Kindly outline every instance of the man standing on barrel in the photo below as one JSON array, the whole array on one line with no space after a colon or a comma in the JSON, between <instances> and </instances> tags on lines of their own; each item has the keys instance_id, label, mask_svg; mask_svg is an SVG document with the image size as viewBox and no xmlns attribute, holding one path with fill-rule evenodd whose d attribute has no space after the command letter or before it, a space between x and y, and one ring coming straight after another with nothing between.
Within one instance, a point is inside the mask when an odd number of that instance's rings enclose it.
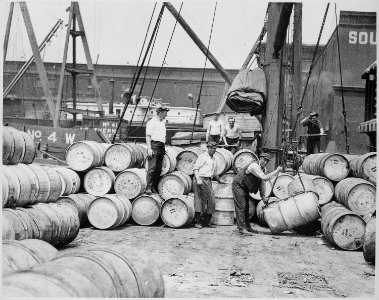
<instances>
[{"instance_id":1,"label":"man standing on barrel","mask_svg":"<svg viewBox=\"0 0 379 300\"><path fill-rule=\"evenodd\" d=\"M146 182L147 180L147 187L145 193L147 194L158 193L158 185L162 168L163 159L165 154L166 129L165 124L165 119L169 110L166 106L161 106L156 109L157 116L146 123L146 142L147 146L148 168Z\"/></svg>"},{"instance_id":2,"label":"man standing on barrel","mask_svg":"<svg viewBox=\"0 0 379 300\"><path fill-rule=\"evenodd\" d=\"M324 133L321 122L317 119L319 114L314 111L309 114L310 115L299 122L304 126L307 126L307 155L314 154L316 154L320 152L320 141L321 137Z\"/></svg>"},{"instance_id":3,"label":"man standing on barrel","mask_svg":"<svg viewBox=\"0 0 379 300\"><path fill-rule=\"evenodd\" d=\"M263 201L267 202L265 195L265 184L261 181L268 181L279 173L282 167L279 167L274 171L266 175L265 172L265 168L272 157L267 153L262 153L259 157L259 161L250 164L244 168L239 170L232 183L232 189L235 207L237 224L237 228L240 234L249 234L249 232L254 232L250 225L249 206L249 193L256 193L259 189Z\"/></svg>"},{"instance_id":4,"label":"man standing on barrel","mask_svg":"<svg viewBox=\"0 0 379 300\"><path fill-rule=\"evenodd\" d=\"M216 162L214 156L215 151L216 153L217 146L216 142L211 141L207 143L207 151L199 155L195 163L194 168L193 187L194 191L195 213L195 228L202 229L201 219L203 216L203 225L212 228L216 227L211 222L212 215L215 211L215 197L214 192L212 186L212 180L213 176L219 183L224 183L215 172L216 168Z\"/></svg>"}]
</instances>

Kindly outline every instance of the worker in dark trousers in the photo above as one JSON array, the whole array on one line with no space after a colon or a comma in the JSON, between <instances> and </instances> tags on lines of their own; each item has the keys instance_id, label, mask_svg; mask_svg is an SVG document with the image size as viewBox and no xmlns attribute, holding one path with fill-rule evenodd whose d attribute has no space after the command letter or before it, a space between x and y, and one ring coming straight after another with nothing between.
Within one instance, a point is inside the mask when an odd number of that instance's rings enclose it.
<instances>
[{"instance_id":1,"label":"worker in dark trousers","mask_svg":"<svg viewBox=\"0 0 379 300\"><path fill-rule=\"evenodd\" d=\"M250 225L249 208L249 193L256 193L259 189L263 201L267 202L265 195L265 184L262 184L262 181L268 181L279 173L282 167L279 167L274 171L266 175L264 172L266 166L271 159L270 155L266 153L261 153L258 162L254 162L239 171L238 172L232 183L232 189L235 207L237 224L237 228L240 234L247 234L254 232Z\"/></svg>"},{"instance_id":2,"label":"worker in dark trousers","mask_svg":"<svg viewBox=\"0 0 379 300\"><path fill-rule=\"evenodd\" d=\"M310 115L299 122L304 126L307 126L307 131L308 135L307 140L307 155L314 154L316 154L320 152L320 143L321 137L324 133L321 122L317 119L319 114L313 111L309 114Z\"/></svg>"},{"instance_id":3,"label":"worker in dark trousers","mask_svg":"<svg viewBox=\"0 0 379 300\"><path fill-rule=\"evenodd\" d=\"M163 159L165 154L166 129L165 124L165 119L169 110L166 106L161 106L156 109L157 116L147 122L146 129L146 142L147 146L148 168L146 180L147 181L146 194L158 193L158 185L162 168Z\"/></svg>"},{"instance_id":4,"label":"worker in dark trousers","mask_svg":"<svg viewBox=\"0 0 379 300\"><path fill-rule=\"evenodd\" d=\"M201 229L203 225L212 228L216 227L211 222L212 215L215 211L215 197L212 185L212 180L213 176L219 183L224 183L215 172L216 168L216 162L214 156L218 144L212 141L207 143L207 151L199 155L194 166L194 171L193 184L195 208L195 228ZM201 224L201 218L203 218L203 224Z\"/></svg>"}]
</instances>

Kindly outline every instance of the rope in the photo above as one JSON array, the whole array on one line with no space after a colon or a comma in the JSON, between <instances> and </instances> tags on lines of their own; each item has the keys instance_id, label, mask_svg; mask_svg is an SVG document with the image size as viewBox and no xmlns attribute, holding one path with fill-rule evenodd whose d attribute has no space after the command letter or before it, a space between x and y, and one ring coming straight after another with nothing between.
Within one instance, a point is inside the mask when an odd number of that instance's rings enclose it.
<instances>
[{"instance_id":1,"label":"rope","mask_svg":"<svg viewBox=\"0 0 379 300\"><path fill-rule=\"evenodd\" d=\"M337 23L336 30L337 35L338 55L339 63L340 83L341 87L342 105L343 110L342 112L344 119L344 129L346 148L346 153L349 154L349 147L347 135L348 134L347 132L346 115L346 111L344 98L343 87L342 78L341 59L340 49L339 36L339 26ZM337 22L337 18L336 3L335 5L335 10L336 24Z\"/></svg>"},{"instance_id":2,"label":"rope","mask_svg":"<svg viewBox=\"0 0 379 300\"><path fill-rule=\"evenodd\" d=\"M127 102L120 117L120 119L115 133L113 137L112 142L113 144L120 126L125 114L127 108L129 104L130 100L135 88L137 82L142 71L142 68L144 64L149 51L154 37L158 30L160 21L161 21L164 10L164 5L163 3L156 23L147 48L142 62L137 74L135 77L135 81L133 78L131 89L128 94L127 97Z\"/></svg>"},{"instance_id":3,"label":"rope","mask_svg":"<svg viewBox=\"0 0 379 300\"><path fill-rule=\"evenodd\" d=\"M37 149L38 151L49 156L58 161L66 165L67 163L64 161L63 161L56 157L42 150L38 149Z\"/></svg>"},{"instance_id":4,"label":"rope","mask_svg":"<svg viewBox=\"0 0 379 300\"><path fill-rule=\"evenodd\" d=\"M178 21L178 18L176 18L176 21L167 47L164 58L161 65L153 90L149 101L148 106L145 113L144 117L140 126L134 130L131 134L132 134L143 127L145 119L150 107L151 101L152 100L158 83L161 73L163 69L164 64L166 63L166 59L172 40ZM182 1L178 15L179 18L182 9L183 3ZM164 5L163 3L163 7L164 9Z\"/></svg>"},{"instance_id":5,"label":"rope","mask_svg":"<svg viewBox=\"0 0 379 300\"><path fill-rule=\"evenodd\" d=\"M197 103L195 104L197 104L194 121L192 128L191 136L190 140L190 144L192 143L194 130L196 123L196 122L198 111L200 104L201 94L203 86L204 78L208 56L211 39L213 30L214 23L217 6L217 2L216 1L214 11L211 28L209 39L208 43L206 56L203 70L199 93Z\"/></svg>"},{"instance_id":6,"label":"rope","mask_svg":"<svg viewBox=\"0 0 379 300\"><path fill-rule=\"evenodd\" d=\"M128 127L126 136L125 141L126 142L128 141L130 128L133 121L134 116L138 105L140 101L140 99L145 82L146 81L147 73L148 70L150 65L150 61L152 56L153 51L150 51L150 54L147 65L146 66L143 79L140 90L136 98L136 102L131 118L130 122ZM157 38L157 33L154 38L152 49L152 50L154 49ZM160 23L159 22L158 29L160 25Z\"/></svg>"},{"instance_id":7,"label":"rope","mask_svg":"<svg viewBox=\"0 0 379 300\"><path fill-rule=\"evenodd\" d=\"M325 11L323 19L318 38L316 46L313 55L312 60L309 71L307 77L306 83L302 94L302 98L299 106L297 110L298 110L294 124L290 133L289 140L290 144L292 142L293 136L295 132L299 118L302 112L302 107L305 97L306 92L311 74L315 63L315 60L317 53L320 41L324 26L330 4L328 3ZM285 141L285 142L282 160L284 157L285 154L286 156L288 146L287 141Z\"/></svg>"}]
</instances>

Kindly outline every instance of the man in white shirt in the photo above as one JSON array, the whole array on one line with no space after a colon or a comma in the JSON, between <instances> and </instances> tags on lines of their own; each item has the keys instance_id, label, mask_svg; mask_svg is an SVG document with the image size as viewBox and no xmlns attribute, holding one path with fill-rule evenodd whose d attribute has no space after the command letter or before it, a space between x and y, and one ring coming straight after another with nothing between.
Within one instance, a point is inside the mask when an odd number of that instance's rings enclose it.
<instances>
[{"instance_id":1,"label":"man in white shirt","mask_svg":"<svg viewBox=\"0 0 379 300\"><path fill-rule=\"evenodd\" d=\"M147 147L148 165L147 178L146 176L147 185L145 193L147 194L158 193L158 185L162 168L163 159L165 154L166 129L165 124L165 119L169 110L166 106L159 106L156 111L158 115L146 123L146 141Z\"/></svg>"},{"instance_id":2,"label":"man in white shirt","mask_svg":"<svg viewBox=\"0 0 379 300\"><path fill-rule=\"evenodd\" d=\"M271 158L271 156L267 153L262 153L259 157L259 161L250 164L244 168L239 170L232 183L232 189L235 207L237 224L237 228L240 234L247 234L253 231L250 224L249 209L249 193L257 193L259 189L260 191L262 199L266 204L267 200L265 197L265 184L262 184L262 181L268 181L279 173L282 167L279 167L274 171L266 175L264 172L267 165Z\"/></svg>"},{"instance_id":3,"label":"man in white shirt","mask_svg":"<svg viewBox=\"0 0 379 300\"><path fill-rule=\"evenodd\" d=\"M224 136L223 134L225 146L226 145L234 145L229 147L224 148L228 150L234 154L235 154L237 150L240 145L240 140L242 137L242 131L239 125L235 123L235 118L233 117L229 117L228 120L228 124L225 125L224 130Z\"/></svg>"},{"instance_id":4,"label":"man in white shirt","mask_svg":"<svg viewBox=\"0 0 379 300\"><path fill-rule=\"evenodd\" d=\"M212 186L212 180L213 176L219 183L224 183L215 172L216 168L216 162L214 156L215 151L216 153L217 146L216 142L211 141L207 145L207 151L199 155L195 163L194 167L193 188L194 192L195 212L195 228L202 229L201 219L203 216L203 225L212 228L216 226L210 223L212 215L215 211L215 197L214 192Z\"/></svg>"},{"instance_id":5,"label":"man in white shirt","mask_svg":"<svg viewBox=\"0 0 379 300\"><path fill-rule=\"evenodd\" d=\"M212 114L214 115L214 119L209 122L206 135L206 142L214 141L218 144L222 141L223 137L224 127L222 120L219 120L219 115L220 115L217 111Z\"/></svg>"}]
</instances>

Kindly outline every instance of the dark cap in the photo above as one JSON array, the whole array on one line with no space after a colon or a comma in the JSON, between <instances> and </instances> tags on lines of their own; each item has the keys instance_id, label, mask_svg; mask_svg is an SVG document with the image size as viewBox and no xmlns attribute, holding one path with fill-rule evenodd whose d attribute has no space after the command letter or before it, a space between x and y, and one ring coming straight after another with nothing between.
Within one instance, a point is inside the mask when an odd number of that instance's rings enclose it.
<instances>
[{"instance_id":1,"label":"dark cap","mask_svg":"<svg viewBox=\"0 0 379 300\"><path fill-rule=\"evenodd\" d=\"M263 158L269 161L272 159L271 155L270 155L267 153L261 153L259 157L259 158Z\"/></svg>"},{"instance_id":2,"label":"dark cap","mask_svg":"<svg viewBox=\"0 0 379 300\"><path fill-rule=\"evenodd\" d=\"M318 117L319 115L317 112L313 111L310 113L310 116L314 116Z\"/></svg>"},{"instance_id":3,"label":"dark cap","mask_svg":"<svg viewBox=\"0 0 379 300\"><path fill-rule=\"evenodd\" d=\"M220 115L220 113L216 111L212 113L214 114L212 115Z\"/></svg>"},{"instance_id":4,"label":"dark cap","mask_svg":"<svg viewBox=\"0 0 379 300\"><path fill-rule=\"evenodd\" d=\"M211 141L207 143L207 147L217 147L218 145L216 142L212 141Z\"/></svg>"},{"instance_id":5,"label":"dark cap","mask_svg":"<svg viewBox=\"0 0 379 300\"><path fill-rule=\"evenodd\" d=\"M169 108L164 105L160 105L157 109L156 111L159 112L165 111L169 111Z\"/></svg>"}]
</instances>

